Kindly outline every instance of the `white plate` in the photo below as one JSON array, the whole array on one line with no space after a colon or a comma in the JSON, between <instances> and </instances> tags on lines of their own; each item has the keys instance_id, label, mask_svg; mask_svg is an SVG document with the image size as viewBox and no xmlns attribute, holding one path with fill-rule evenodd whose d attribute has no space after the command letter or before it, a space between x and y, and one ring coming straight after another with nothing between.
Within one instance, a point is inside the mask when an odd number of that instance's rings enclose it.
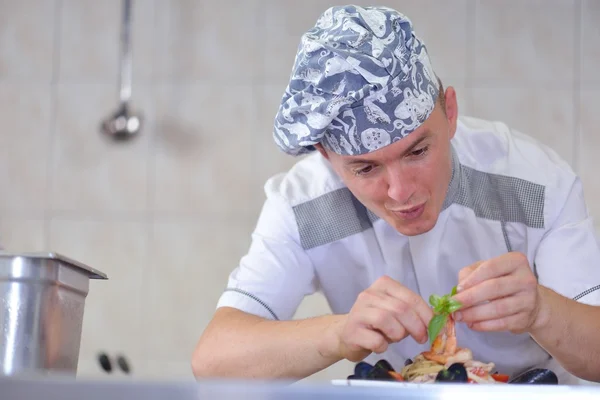
<instances>
[{"instance_id":1,"label":"white plate","mask_svg":"<svg viewBox=\"0 0 600 400\"><path fill-rule=\"evenodd\" d=\"M402 388L416 388L424 385L425 384L414 383L395 381L386 381L368 380L338 379L336 380L331 380L331 384L338 386L347 386L370 387L384 387L391 388L389 387Z\"/></svg>"}]
</instances>

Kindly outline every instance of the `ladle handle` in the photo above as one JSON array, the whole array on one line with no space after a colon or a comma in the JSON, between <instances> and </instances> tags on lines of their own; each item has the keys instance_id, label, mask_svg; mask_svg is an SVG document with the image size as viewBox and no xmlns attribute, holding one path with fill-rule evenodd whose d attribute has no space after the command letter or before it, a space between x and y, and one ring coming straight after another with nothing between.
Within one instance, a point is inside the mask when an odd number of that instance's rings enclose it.
<instances>
[{"instance_id":1,"label":"ladle handle","mask_svg":"<svg viewBox=\"0 0 600 400\"><path fill-rule=\"evenodd\" d=\"M123 0L123 16L121 34L121 54L120 99L122 103L126 103L130 100L132 92L132 61L130 45L131 35L131 14L132 0Z\"/></svg>"}]
</instances>

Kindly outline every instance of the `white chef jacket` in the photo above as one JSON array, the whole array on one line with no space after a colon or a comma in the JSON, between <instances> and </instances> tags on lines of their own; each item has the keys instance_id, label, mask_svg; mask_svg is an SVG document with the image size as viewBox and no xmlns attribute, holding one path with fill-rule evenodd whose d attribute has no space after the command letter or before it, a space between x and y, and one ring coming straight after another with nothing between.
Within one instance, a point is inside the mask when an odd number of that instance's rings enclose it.
<instances>
[{"instance_id":1,"label":"white chef jacket","mask_svg":"<svg viewBox=\"0 0 600 400\"><path fill-rule=\"evenodd\" d=\"M444 205L435 227L427 233L411 237L403 235L360 204L321 155L316 153L302 159L289 172L272 177L264 186L267 198L252 236L250 249L230 275L227 287L216 307L229 306L270 319L284 320L291 319L303 298L320 290L324 294L334 314L348 313L359 294L383 275L388 275L427 300L431 294L446 295L457 282L459 270L477 261L499 256L508 251L519 251L526 255L539 283L569 298L590 304L600 305L600 252L595 236L594 227L585 205L581 182L569 166L552 150L501 123L461 117L452 141L453 171ZM458 322L457 335L459 346L470 347L476 360L495 363L499 372L512 375L532 367L548 367L559 375L560 383L571 384L579 382L561 367L527 334L514 335L508 332L477 332ZM406 360L427 349L429 344L420 345L410 337L390 346L384 355L373 354L366 359L372 362L385 357L395 368L401 368Z\"/></svg>"}]
</instances>

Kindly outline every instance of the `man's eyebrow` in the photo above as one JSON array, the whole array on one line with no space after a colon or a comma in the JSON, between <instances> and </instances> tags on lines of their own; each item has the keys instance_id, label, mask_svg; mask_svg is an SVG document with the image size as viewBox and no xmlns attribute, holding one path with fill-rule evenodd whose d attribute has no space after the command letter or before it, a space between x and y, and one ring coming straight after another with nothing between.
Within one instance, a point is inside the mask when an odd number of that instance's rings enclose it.
<instances>
[{"instance_id":1,"label":"man's eyebrow","mask_svg":"<svg viewBox=\"0 0 600 400\"><path fill-rule=\"evenodd\" d=\"M348 166L350 166L362 164L366 164L373 163L373 161L372 160L360 159L352 159L354 160L347 161L345 164Z\"/></svg>"},{"instance_id":2,"label":"man's eyebrow","mask_svg":"<svg viewBox=\"0 0 600 400\"><path fill-rule=\"evenodd\" d=\"M425 133L417 140L406 149L402 154L402 156L407 155L405 154L409 153L422 142L426 139L431 135L431 131L428 131ZM365 164L371 164L375 161L367 159L353 158L355 159L350 160L345 163L346 166L351 166Z\"/></svg>"},{"instance_id":3,"label":"man's eyebrow","mask_svg":"<svg viewBox=\"0 0 600 400\"><path fill-rule=\"evenodd\" d=\"M430 136L431 134L428 130L422 137L417 140L408 148L403 152L403 155L405 155L408 153L409 153L414 150L415 146L416 147L422 142Z\"/></svg>"}]
</instances>

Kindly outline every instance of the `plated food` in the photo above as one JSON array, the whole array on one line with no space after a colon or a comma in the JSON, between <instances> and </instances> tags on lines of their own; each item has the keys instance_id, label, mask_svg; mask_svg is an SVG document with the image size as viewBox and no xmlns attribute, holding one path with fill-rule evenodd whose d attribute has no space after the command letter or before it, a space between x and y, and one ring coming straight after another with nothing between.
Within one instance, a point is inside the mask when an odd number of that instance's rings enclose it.
<instances>
[{"instance_id":1,"label":"plated food","mask_svg":"<svg viewBox=\"0 0 600 400\"><path fill-rule=\"evenodd\" d=\"M408 360L400 371L396 371L384 358L373 365L360 361L355 367L354 374L347 379L400 381L417 383L456 382L482 384L500 384L511 383L534 384L558 384L558 378L553 372L547 369L533 369L514 377L499 373L495 369L495 364L491 362L486 363L474 359L470 349L458 347L454 320L451 314L460 308L460 304L451 298L456 292L454 288L451 294L442 297L436 296L430 296L430 303L434 309L435 315L428 327L430 339L432 343L430 349L418 355L412 360Z\"/></svg>"}]
</instances>

